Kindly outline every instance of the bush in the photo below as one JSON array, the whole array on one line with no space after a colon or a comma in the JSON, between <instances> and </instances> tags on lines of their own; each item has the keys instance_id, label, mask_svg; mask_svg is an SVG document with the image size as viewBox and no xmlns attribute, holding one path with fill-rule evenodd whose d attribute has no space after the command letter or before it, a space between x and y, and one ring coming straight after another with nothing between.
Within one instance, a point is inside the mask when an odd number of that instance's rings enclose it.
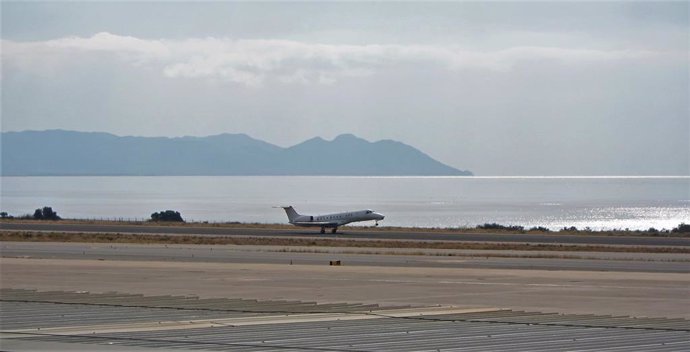
<instances>
[{"instance_id":1,"label":"bush","mask_svg":"<svg viewBox=\"0 0 690 352\"><path fill-rule=\"evenodd\" d=\"M184 222L184 221L179 212L171 210L165 210L167 211L156 212L151 214L151 221L155 221L176 222Z\"/></svg>"},{"instance_id":2,"label":"bush","mask_svg":"<svg viewBox=\"0 0 690 352\"><path fill-rule=\"evenodd\" d=\"M477 226L478 229L497 230L523 231L524 230L524 226L518 226L512 225L508 226L502 225L496 223L492 223L490 224L486 223L486 224Z\"/></svg>"},{"instance_id":3,"label":"bush","mask_svg":"<svg viewBox=\"0 0 690 352\"><path fill-rule=\"evenodd\" d=\"M674 228L671 232L676 233L690 233L690 224L681 223L678 227Z\"/></svg>"},{"instance_id":4,"label":"bush","mask_svg":"<svg viewBox=\"0 0 690 352\"><path fill-rule=\"evenodd\" d=\"M537 227L533 227L528 230L531 231L548 232L550 232L551 231L547 228L540 226Z\"/></svg>"},{"instance_id":5,"label":"bush","mask_svg":"<svg viewBox=\"0 0 690 352\"><path fill-rule=\"evenodd\" d=\"M40 220L59 220L61 219L57 214L51 207L45 207L37 209L36 209L33 215L33 219Z\"/></svg>"}]
</instances>

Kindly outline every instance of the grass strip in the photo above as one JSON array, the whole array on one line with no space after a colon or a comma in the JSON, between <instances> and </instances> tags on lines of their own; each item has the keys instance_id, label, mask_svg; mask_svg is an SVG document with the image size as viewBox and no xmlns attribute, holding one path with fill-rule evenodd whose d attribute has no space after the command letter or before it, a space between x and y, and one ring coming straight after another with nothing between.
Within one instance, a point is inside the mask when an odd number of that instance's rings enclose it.
<instances>
[{"instance_id":1,"label":"grass strip","mask_svg":"<svg viewBox=\"0 0 690 352\"><path fill-rule=\"evenodd\" d=\"M690 248L681 247L635 246L579 245L529 243L465 242L375 240L336 239L330 238L317 239L309 238L244 237L232 236L157 235L143 234L49 232L15 231L0 231L0 241L31 242L60 242L162 244L215 245L287 246L318 247L388 248L442 249L473 250L499 250L544 251L596 252L656 253L667 253L686 254L690 253Z\"/></svg>"}]
</instances>

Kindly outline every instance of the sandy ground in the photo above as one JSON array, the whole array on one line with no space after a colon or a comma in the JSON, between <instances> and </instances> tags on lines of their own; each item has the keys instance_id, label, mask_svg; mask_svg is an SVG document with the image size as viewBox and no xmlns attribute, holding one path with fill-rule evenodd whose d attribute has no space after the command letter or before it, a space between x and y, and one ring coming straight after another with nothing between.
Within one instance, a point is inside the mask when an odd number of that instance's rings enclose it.
<instances>
[{"instance_id":1,"label":"sandy ground","mask_svg":"<svg viewBox=\"0 0 690 352\"><path fill-rule=\"evenodd\" d=\"M461 307L499 307L511 309L548 312L690 318L690 273L664 273L490 269L415 267L300 265L279 264L187 262L144 260L121 260L2 258L0 262L0 286L4 288L103 292L114 291L152 295L196 295L202 297L220 297L277 300L281 299L324 302L353 302L386 304L433 305L451 305Z\"/></svg>"}]
</instances>

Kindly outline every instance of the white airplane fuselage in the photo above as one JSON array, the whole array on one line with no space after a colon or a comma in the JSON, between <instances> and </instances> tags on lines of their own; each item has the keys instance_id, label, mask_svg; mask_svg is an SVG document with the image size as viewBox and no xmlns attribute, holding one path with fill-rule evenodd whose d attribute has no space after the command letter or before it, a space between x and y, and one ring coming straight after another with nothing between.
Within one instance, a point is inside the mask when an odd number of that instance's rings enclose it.
<instances>
[{"instance_id":1,"label":"white airplane fuselage","mask_svg":"<svg viewBox=\"0 0 690 352\"><path fill-rule=\"evenodd\" d=\"M378 225L378 221L384 219L384 215L370 210L363 210L319 215L303 215L296 212L292 206L285 207L281 207L285 210L289 220L289 223L296 226L311 227L321 227L321 233L325 233L325 228L332 228L331 233L336 233L338 227L354 222L369 221L376 221L376 225Z\"/></svg>"}]
</instances>

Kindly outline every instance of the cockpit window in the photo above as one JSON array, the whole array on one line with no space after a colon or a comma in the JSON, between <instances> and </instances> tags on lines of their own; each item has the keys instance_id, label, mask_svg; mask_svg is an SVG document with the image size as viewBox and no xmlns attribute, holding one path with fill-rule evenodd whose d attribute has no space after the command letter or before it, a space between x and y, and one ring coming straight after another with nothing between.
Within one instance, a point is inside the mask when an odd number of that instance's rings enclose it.
<instances>
[{"instance_id":1,"label":"cockpit window","mask_svg":"<svg viewBox=\"0 0 690 352\"><path fill-rule=\"evenodd\" d=\"M366 213L366 214L370 214L373 212L371 210L367 210Z\"/></svg>"}]
</instances>

